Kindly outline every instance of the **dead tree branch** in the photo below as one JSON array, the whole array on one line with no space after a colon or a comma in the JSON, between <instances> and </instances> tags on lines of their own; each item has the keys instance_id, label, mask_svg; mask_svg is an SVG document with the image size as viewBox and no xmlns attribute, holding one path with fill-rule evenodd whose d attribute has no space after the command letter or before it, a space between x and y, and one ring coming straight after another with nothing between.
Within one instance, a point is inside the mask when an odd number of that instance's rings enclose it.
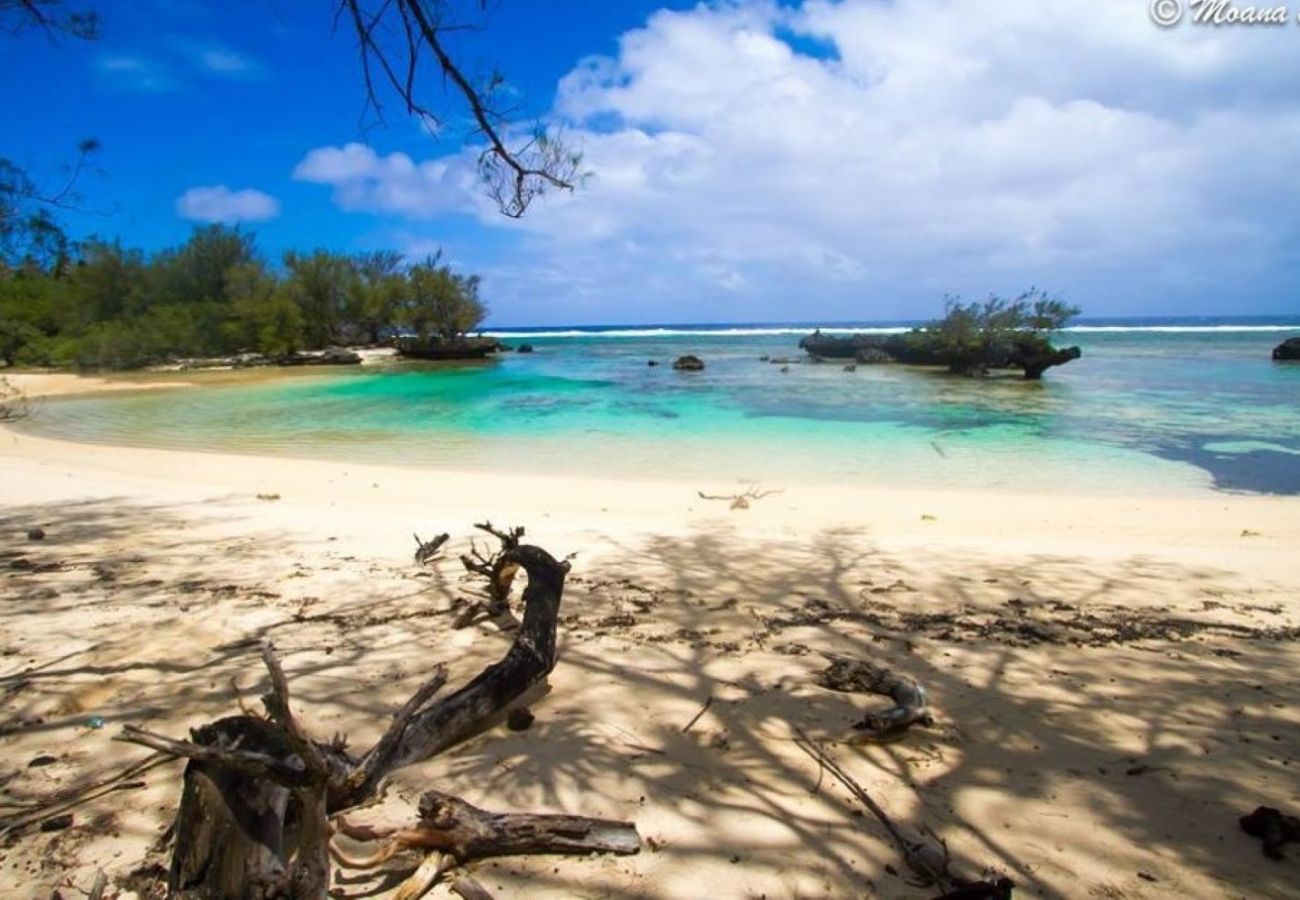
<instances>
[{"instance_id":1,"label":"dead tree branch","mask_svg":"<svg viewBox=\"0 0 1300 900\"><path fill-rule=\"evenodd\" d=\"M572 191L580 179L581 154L568 148L561 136L540 125L533 127L522 142L511 148L510 110L498 107L496 97L505 80L496 73L483 86L474 84L447 48L444 37L451 32L468 30L465 25L450 22L451 0L385 0L373 4L359 0L340 0L336 19L346 16L355 30L368 106L382 119L376 81L383 80L404 102L407 114L416 116L436 133L444 122L420 97L421 56L427 52L446 89L449 85L468 108L475 132L487 143L478 160L479 175L502 214L519 219L533 200L551 190Z\"/></svg>"},{"instance_id":2,"label":"dead tree branch","mask_svg":"<svg viewBox=\"0 0 1300 900\"><path fill-rule=\"evenodd\" d=\"M417 533L413 535L417 546L414 556L414 561L419 565L426 565L437 556L441 548L449 539L449 533L440 533L429 541L424 542Z\"/></svg>"},{"instance_id":3,"label":"dead tree branch","mask_svg":"<svg viewBox=\"0 0 1300 900\"><path fill-rule=\"evenodd\" d=\"M823 652L830 663L817 679L820 685L834 691L873 693L890 697L897 705L884 711L866 714L863 719L852 726L856 733L855 738L861 741L882 742L901 738L914 724L933 725L933 718L927 707L927 696L923 687L916 681L902 676L883 666L868 662Z\"/></svg>"},{"instance_id":4,"label":"dead tree branch","mask_svg":"<svg viewBox=\"0 0 1300 900\"><path fill-rule=\"evenodd\" d=\"M499 569L524 570L528 575L521 626L506 654L459 690L440 700L434 699L447 680L440 665L401 708L383 737L359 759L348 754L341 738L325 744L312 738L292 713L287 677L271 647L261 649L271 688L263 700L269 717L232 716L194 730L189 741L177 740L129 725L119 738L189 760L175 829L176 839L168 881L172 898L245 896L323 898L329 889L330 855L346 864L374 864L405 848L437 852L400 889L399 896L416 898L445 871L447 861L500 853L545 852L636 852L640 841L632 824L577 817L487 813L448 795L430 791L421 801L417 826L394 832L337 822L340 832L358 839L389 841L377 853L358 861L332 845L329 815L372 799L390 771L430 757L481 730L553 669L557 660L556 628L568 562L559 562L540 548L518 544L523 528L499 532L487 523L479 527L510 546L499 554Z\"/></svg>"},{"instance_id":5,"label":"dead tree branch","mask_svg":"<svg viewBox=\"0 0 1300 900\"><path fill-rule=\"evenodd\" d=\"M475 528L494 536L501 546L489 556L472 541L469 554L463 554L460 558L465 569L486 579L489 602L488 611L491 616L507 609L509 594L520 564L510 555L519 547L519 542L525 532L523 527L509 528L504 532L497 529L489 522L475 524Z\"/></svg>"},{"instance_id":6,"label":"dead tree branch","mask_svg":"<svg viewBox=\"0 0 1300 900\"><path fill-rule=\"evenodd\" d=\"M697 492L700 499L711 500L730 501L730 509L748 509L752 501L756 501L770 495L782 493L782 489L775 489L760 491L756 485L739 494L725 495L710 495L703 492Z\"/></svg>"},{"instance_id":7,"label":"dead tree branch","mask_svg":"<svg viewBox=\"0 0 1300 900\"><path fill-rule=\"evenodd\" d=\"M63 7L61 0L0 0L0 31L16 37L29 28L38 28L53 42L60 33L82 40L93 40L99 37L99 21L97 13L92 10L69 10Z\"/></svg>"}]
</instances>

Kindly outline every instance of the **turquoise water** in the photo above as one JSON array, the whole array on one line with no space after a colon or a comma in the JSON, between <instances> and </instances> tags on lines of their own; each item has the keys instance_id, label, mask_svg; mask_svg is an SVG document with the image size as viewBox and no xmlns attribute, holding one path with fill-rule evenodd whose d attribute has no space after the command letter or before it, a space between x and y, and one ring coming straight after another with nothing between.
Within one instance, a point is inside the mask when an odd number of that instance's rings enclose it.
<instances>
[{"instance_id":1,"label":"turquoise water","mask_svg":"<svg viewBox=\"0 0 1300 900\"><path fill-rule=\"evenodd\" d=\"M507 332L506 341L532 343L535 354L508 354L488 363L441 365L404 363L279 377L252 383L50 400L23 427L50 436L87 441L316 457L452 468L494 468L614 476L746 480L775 485L797 481L915 484L1131 493L1212 489L1300 495L1300 364L1274 364L1270 349L1300 327L1293 323L1089 326L1067 331L1057 343L1081 345L1085 356L1034 383L1008 377L977 380L899 366L860 367L851 374L835 363L780 366L759 361L762 355L798 357L797 340L809 328L698 328ZM674 373L671 359L692 352L708 362L704 373Z\"/></svg>"}]
</instances>

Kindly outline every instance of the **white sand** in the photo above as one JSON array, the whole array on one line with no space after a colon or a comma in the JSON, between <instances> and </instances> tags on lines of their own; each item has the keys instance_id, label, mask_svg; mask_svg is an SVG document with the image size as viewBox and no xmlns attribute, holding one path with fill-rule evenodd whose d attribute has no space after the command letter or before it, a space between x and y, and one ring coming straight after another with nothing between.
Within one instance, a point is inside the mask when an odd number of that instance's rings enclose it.
<instances>
[{"instance_id":1,"label":"white sand","mask_svg":"<svg viewBox=\"0 0 1300 900\"><path fill-rule=\"evenodd\" d=\"M790 723L830 739L882 698L831 693L812 683L824 649L873 658L920 680L931 692L938 723L887 746L830 745L830 751L900 824L942 834L961 874L1005 870L1028 896L1294 896L1300 864L1267 861L1235 820L1261 803L1300 813L1300 657L1295 640L1263 640L1260 631L1300 625L1300 500L1210 495L1131 499L814 487L794 483L740 511L696 495L744 490L742 486L495 475L79 445L29 437L0 430L0 811L115 772L146 751L110 740L127 721L172 734L254 703L262 687L255 640L270 637L282 652L302 718L321 736L344 731L358 750L378 736L389 713L438 661L448 663L454 686L500 655L510 638L489 624L454 631L447 609L470 590L456 561L478 520L527 525L529 539L558 555L577 554L561 614L561 659L528 733L494 730L396 777L386 803L357 817L401 823L421 790L433 785L490 808L552 811L630 819L655 846L632 858L499 860L471 867L499 897L749 897L932 896L886 871L906 872L883 829L791 742ZM118 879L140 867L177 805L180 767L172 763L141 776L148 785L78 805L73 828L49 835L31 829L0 840L0 882L13 897L81 896L99 866ZM1090 632L1159 621L1172 639L1142 637L1097 647L1043 642L1034 634L1088 635L1067 625L1082 612L1097 616ZM412 533L453 532L445 560L425 574L411 564ZM16 557L61 566L44 572L10 568ZM681 731L711 695L711 707L687 733ZM48 532L42 543L24 538L34 525Z\"/></svg>"}]
</instances>

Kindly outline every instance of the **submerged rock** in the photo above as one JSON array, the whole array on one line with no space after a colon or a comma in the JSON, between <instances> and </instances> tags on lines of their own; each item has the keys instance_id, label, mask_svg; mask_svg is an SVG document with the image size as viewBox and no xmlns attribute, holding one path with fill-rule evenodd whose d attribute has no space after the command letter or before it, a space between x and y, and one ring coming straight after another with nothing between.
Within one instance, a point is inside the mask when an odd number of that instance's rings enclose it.
<instances>
[{"instance_id":1,"label":"submerged rock","mask_svg":"<svg viewBox=\"0 0 1300 900\"><path fill-rule=\"evenodd\" d=\"M517 353L525 354L534 352L534 347L530 344L525 344L520 345L517 349Z\"/></svg>"},{"instance_id":2,"label":"submerged rock","mask_svg":"<svg viewBox=\"0 0 1300 900\"><path fill-rule=\"evenodd\" d=\"M685 355L678 358L673 364L674 369L680 371L702 371L706 368L703 360L693 355Z\"/></svg>"},{"instance_id":3,"label":"submerged rock","mask_svg":"<svg viewBox=\"0 0 1300 900\"><path fill-rule=\"evenodd\" d=\"M1272 359L1276 361L1300 361L1300 337L1293 337L1284 341L1275 348L1272 353Z\"/></svg>"}]
</instances>

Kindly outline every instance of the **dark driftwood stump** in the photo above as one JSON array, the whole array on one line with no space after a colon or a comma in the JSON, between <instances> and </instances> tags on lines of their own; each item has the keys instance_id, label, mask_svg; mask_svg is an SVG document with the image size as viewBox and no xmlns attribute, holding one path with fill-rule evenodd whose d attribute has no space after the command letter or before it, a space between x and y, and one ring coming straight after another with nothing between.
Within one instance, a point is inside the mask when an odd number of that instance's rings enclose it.
<instances>
[{"instance_id":1,"label":"dark driftwood stump","mask_svg":"<svg viewBox=\"0 0 1300 900\"><path fill-rule=\"evenodd\" d=\"M263 656L273 688L264 699L269 719L237 715L194 730L191 741L179 741L128 726L124 739L188 758L168 886L173 897L200 900L323 898L329 888L330 815L371 799L391 771L432 756L479 731L503 709L546 677L557 662L556 625L568 566L536 547L513 544L499 554L497 572L522 568L528 575L522 622L508 653L456 692L436 702L432 699L447 680L440 667L397 713L388 731L372 749L358 758L345 753L341 743L324 744L308 739L290 712L287 681L272 650L264 647ZM422 798L419 820L412 828L369 837L392 837L383 859L400 849L418 848L448 853L455 858L529 852L637 852L640 840L632 824L570 816L491 814L447 795L431 792Z\"/></svg>"},{"instance_id":2,"label":"dark driftwood stump","mask_svg":"<svg viewBox=\"0 0 1300 900\"><path fill-rule=\"evenodd\" d=\"M291 790L271 780L252 778L214 762L191 760L185 770L183 791L176 822L175 844L169 876L169 888L176 896L249 897L275 896L252 888L255 880L282 879L290 849L285 846ZM280 731L263 720L246 717L229 717L196 730L194 742L207 746L240 741L241 747L287 761L293 754Z\"/></svg>"}]
</instances>

